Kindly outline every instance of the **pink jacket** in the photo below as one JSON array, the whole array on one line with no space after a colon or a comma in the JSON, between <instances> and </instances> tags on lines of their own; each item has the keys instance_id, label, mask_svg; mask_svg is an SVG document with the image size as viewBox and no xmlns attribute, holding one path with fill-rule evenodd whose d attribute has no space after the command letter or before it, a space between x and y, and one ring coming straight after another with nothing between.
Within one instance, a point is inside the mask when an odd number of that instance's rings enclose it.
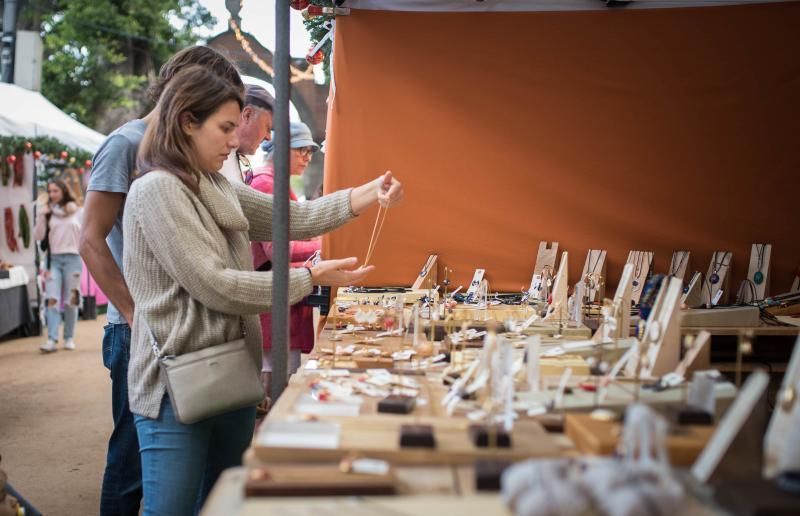
<instances>
[{"instance_id":1,"label":"pink jacket","mask_svg":"<svg viewBox=\"0 0 800 516\"><path fill-rule=\"evenodd\" d=\"M69 203L65 208L58 205L51 205L50 229L49 238L49 247L51 254L78 254L81 220L81 209L74 203ZM47 224L47 217L38 209L34 231L34 239L39 241L45 238Z\"/></svg>"},{"instance_id":2,"label":"pink jacket","mask_svg":"<svg viewBox=\"0 0 800 516\"><path fill-rule=\"evenodd\" d=\"M292 306L290 312L290 349L298 349L306 353L310 352L313 348L314 340L313 309L301 301L296 305ZM290 260L297 266L302 266L302 263L320 249L320 243L317 239L308 241L290 241ZM274 178L271 164L254 170L254 178L250 186L263 193L272 194L274 189ZM251 242L251 249L256 270L272 258L272 242ZM271 313L264 313L260 315L262 327L264 351L271 351ZM290 200L297 200L295 195L290 191Z\"/></svg>"}]
</instances>

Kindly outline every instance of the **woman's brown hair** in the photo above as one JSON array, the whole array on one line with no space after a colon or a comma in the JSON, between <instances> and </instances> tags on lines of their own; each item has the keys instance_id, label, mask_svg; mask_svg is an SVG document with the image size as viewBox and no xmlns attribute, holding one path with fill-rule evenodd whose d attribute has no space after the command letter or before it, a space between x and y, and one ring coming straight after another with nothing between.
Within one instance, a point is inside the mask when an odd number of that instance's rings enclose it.
<instances>
[{"instance_id":1,"label":"woman's brown hair","mask_svg":"<svg viewBox=\"0 0 800 516\"><path fill-rule=\"evenodd\" d=\"M62 193L62 197L58 204L58 205L63 207L67 205L68 203L73 202L77 204L75 197L73 195L71 190L67 184L61 179L51 179L48 183L56 186L60 189Z\"/></svg>"},{"instance_id":2,"label":"woman's brown hair","mask_svg":"<svg viewBox=\"0 0 800 516\"><path fill-rule=\"evenodd\" d=\"M228 81L216 74L200 66L191 66L174 75L161 97L155 119L149 123L138 152L137 163L139 171L143 174L156 169L166 171L174 174L189 188L197 194L201 174L211 172L202 170L197 163L196 152L190 137L184 130L182 122L187 115L193 123L202 124L218 109L226 102L235 101L241 110L243 105L242 92Z\"/></svg>"},{"instance_id":3,"label":"woman's brown hair","mask_svg":"<svg viewBox=\"0 0 800 516\"><path fill-rule=\"evenodd\" d=\"M168 84L179 72L193 65L201 66L213 72L217 75L225 79L233 85L243 90L244 85L236 67L221 54L212 48L204 46L195 46L181 50L175 54L160 68L158 76L150 86L148 93L153 103L157 103Z\"/></svg>"}]
</instances>

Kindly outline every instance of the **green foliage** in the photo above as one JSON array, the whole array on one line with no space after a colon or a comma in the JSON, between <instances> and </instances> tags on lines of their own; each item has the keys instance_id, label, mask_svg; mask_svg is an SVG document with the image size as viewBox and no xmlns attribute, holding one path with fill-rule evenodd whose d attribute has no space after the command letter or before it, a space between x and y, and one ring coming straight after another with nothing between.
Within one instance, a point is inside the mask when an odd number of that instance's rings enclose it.
<instances>
[{"instance_id":1,"label":"green foliage","mask_svg":"<svg viewBox=\"0 0 800 516\"><path fill-rule=\"evenodd\" d=\"M208 11L194 0L57 0L50 2L32 2L24 12L26 20L40 20L45 53L42 86L44 96L86 125L96 127L107 111L116 108L132 109L145 107L143 100L147 84L159 67L176 51L197 42L194 29L211 26L214 20Z\"/></svg>"},{"instance_id":2,"label":"green foliage","mask_svg":"<svg viewBox=\"0 0 800 516\"><path fill-rule=\"evenodd\" d=\"M309 33L312 41L312 46L314 46L329 32L324 27L324 22L330 18L326 16L317 16L303 22L306 29ZM327 79L330 80L330 56L332 49L332 41L328 40L321 49L325 57L323 64L323 68ZM319 5L325 7L333 7L335 2L328 0L312 0L310 4Z\"/></svg>"},{"instance_id":3,"label":"green foliage","mask_svg":"<svg viewBox=\"0 0 800 516\"><path fill-rule=\"evenodd\" d=\"M26 151L34 152L41 151L41 157L37 165L37 182L39 188L43 188L49 180L60 176L66 168L76 168L85 167L86 160L91 160L92 154L84 150L66 146L56 139L48 137L40 137L32 138L20 137L0 136L0 167L6 164L6 158L13 153L19 160ZM66 160L60 156L63 150L68 153ZM25 144L30 143L30 147Z\"/></svg>"}]
</instances>

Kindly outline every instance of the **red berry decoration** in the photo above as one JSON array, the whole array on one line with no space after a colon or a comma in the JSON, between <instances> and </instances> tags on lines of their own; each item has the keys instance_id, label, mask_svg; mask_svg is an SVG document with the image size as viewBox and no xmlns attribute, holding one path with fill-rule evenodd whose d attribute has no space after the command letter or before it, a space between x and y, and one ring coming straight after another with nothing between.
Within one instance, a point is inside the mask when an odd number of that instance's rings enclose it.
<instances>
[{"instance_id":1,"label":"red berry decoration","mask_svg":"<svg viewBox=\"0 0 800 516\"><path fill-rule=\"evenodd\" d=\"M11 154L13 155L9 155L6 159L9 164L13 164L15 163L17 159L15 155Z\"/></svg>"},{"instance_id":2,"label":"red berry decoration","mask_svg":"<svg viewBox=\"0 0 800 516\"><path fill-rule=\"evenodd\" d=\"M38 160L40 159L42 155L41 151L38 150L34 152L34 157L37 161Z\"/></svg>"},{"instance_id":3,"label":"red berry decoration","mask_svg":"<svg viewBox=\"0 0 800 516\"><path fill-rule=\"evenodd\" d=\"M309 1L311 0L291 0L290 5L293 9L298 10L302 10L309 6L311 2Z\"/></svg>"},{"instance_id":4,"label":"red berry decoration","mask_svg":"<svg viewBox=\"0 0 800 516\"><path fill-rule=\"evenodd\" d=\"M68 156L69 155L67 151L65 150L60 153L60 158L65 160Z\"/></svg>"},{"instance_id":5,"label":"red berry decoration","mask_svg":"<svg viewBox=\"0 0 800 516\"><path fill-rule=\"evenodd\" d=\"M87 159L84 164L86 168L88 168L92 167L92 161Z\"/></svg>"},{"instance_id":6,"label":"red berry decoration","mask_svg":"<svg viewBox=\"0 0 800 516\"><path fill-rule=\"evenodd\" d=\"M322 50L318 50L314 55L309 53L306 57L307 62L312 65L316 65L322 63L324 59L324 55Z\"/></svg>"},{"instance_id":7,"label":"red berry decoration","mask_svg":"<svg viewBox=\"0 0 800 516\"><path fill-rule=\"evenodd\" d=\"M85 169L82 167L81 167L78 169L78 173L82 175L83 174L85 173Z\"/></svg>"}]
</instances>

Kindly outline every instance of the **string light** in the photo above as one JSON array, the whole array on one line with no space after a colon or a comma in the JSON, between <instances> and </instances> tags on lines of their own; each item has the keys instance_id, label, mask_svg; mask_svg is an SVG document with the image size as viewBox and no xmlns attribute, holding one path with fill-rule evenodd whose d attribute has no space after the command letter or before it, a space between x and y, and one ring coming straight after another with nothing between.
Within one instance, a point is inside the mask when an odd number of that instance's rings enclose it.
<instances>
[{"instance_id":1,"label":"string light","mask_svg":"<svg viewBox=\"0 0 800 516\"><path fill-rule=\"evenodd\" d=\"M274 77L274 69L253 50L249 42L242 33L236 21L231 17L229 20L229 24L242 48L249 56L252 61L263 71L269 76ZM295 83L306 80L314 80L313 68L310 66L304 71L290 65L290 69L291 75L290 82Z\"/></svg>"}]
</instances>

